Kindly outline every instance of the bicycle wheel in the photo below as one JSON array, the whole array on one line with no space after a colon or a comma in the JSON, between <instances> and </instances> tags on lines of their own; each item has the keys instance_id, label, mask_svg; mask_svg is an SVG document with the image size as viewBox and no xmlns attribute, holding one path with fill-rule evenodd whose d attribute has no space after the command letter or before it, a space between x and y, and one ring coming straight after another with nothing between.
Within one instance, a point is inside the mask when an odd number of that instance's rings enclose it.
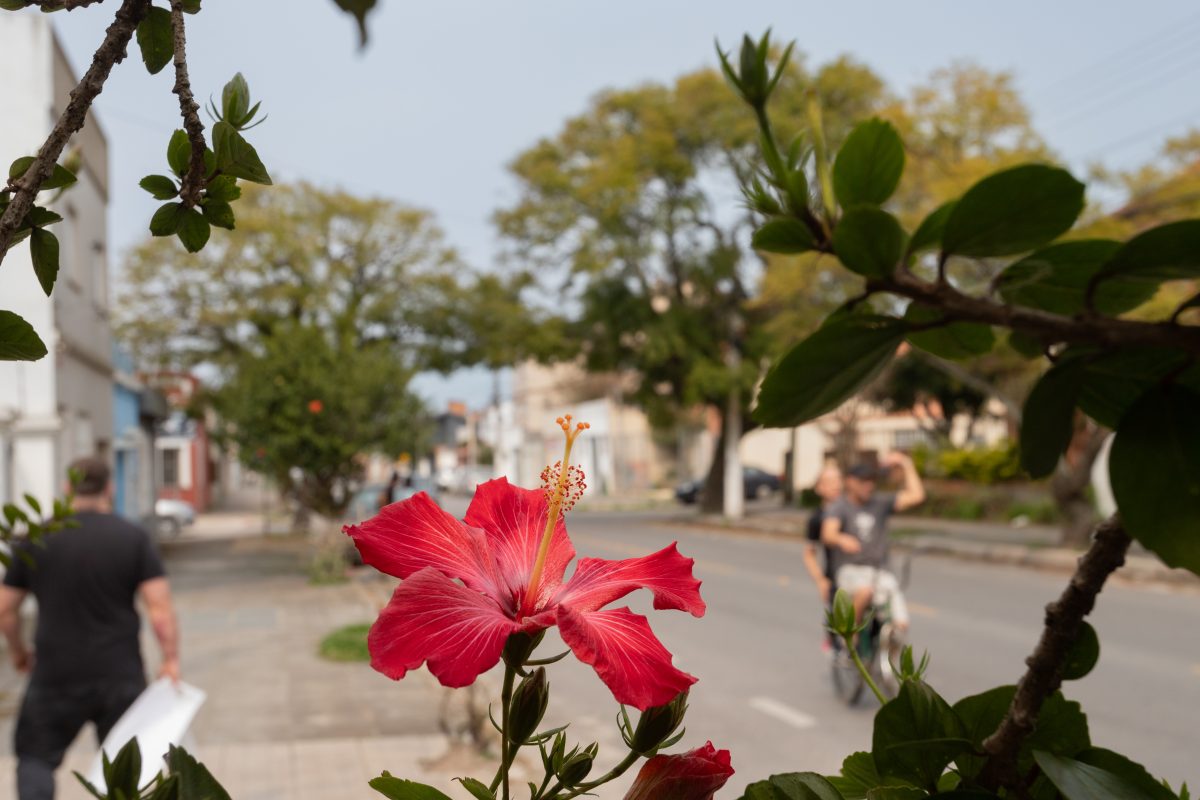
<instances>
[{"instance_id":1,"label":"bicycle wheel","mask_svg":"<svg viewBox=\"0 0 1200 800\"><path fill-rule=\"evenodd\" d=\"M836 696L848 706L853 706L857 704L862 695L865 684L857 668L847 653L840 650L834 656L831 662L833 684Z\"/></svg>"},{"instance_id":2,"label":"bicycle wheel","mask_svg":"<svg viewBox=\"0 0 1200 800\"><path fill-rule=\"evenodd\" d=\"M888 698L893 698L899 693L900 681L892 664L898 664L904 643L894 626L889 623L884 625L880 631L879 644L877 656L873 661L874 670L877 674L877 683L882 693Z\"/></svg>"}]
</instances>

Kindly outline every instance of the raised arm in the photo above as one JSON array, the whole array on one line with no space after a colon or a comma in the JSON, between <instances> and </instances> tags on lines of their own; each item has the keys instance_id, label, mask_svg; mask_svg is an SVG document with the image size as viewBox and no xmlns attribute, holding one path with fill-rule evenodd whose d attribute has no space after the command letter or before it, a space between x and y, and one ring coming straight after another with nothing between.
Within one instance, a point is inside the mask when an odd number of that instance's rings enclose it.
<instances>
[{"instance_id":1,"label":"raised arm","mask_svg":"<svg viewBox=\"0 0 1200 800\"><path fill-rule=\"evenodd\" d=\"M177 682L180 678L178 627L168 582L164 576L147 580L140 584L138 591L144 605L162 654L162 663L158 677L168 677Z\"/></svg>"},{"instance_id":2,"label":"raised arm","mask_svg":"<svg viewBox=\"0 0 1200 800\"><path fill-rule=\"evenodd\" d=\"M861 544L857 538L843 532L841 528L841 520L835 516L829 516L823 521L821 535L822 542L829 547L839 549L852 555L861 551Z\"/></svg>"},{"instance_id":3,"label":"raised arm","mask_svg":"<svg viewBox=\"0 0 1200 800\"><path fill-rule=\"evenodd\" d=\"M26 646L21 636L19 610L28 590L16 588L6 585L0 585L0 628L6 640L14 668L20 672L28 672L32 665L32 654Z\"/></svg>"},{"instance_id":4,"label":"raised arm","mask_svg":"<svg viewBox=\"0 0 1200 800\"><path fill-rule=\"evenodd\" d=\"M891 467L899 467L903 473L903 484L895 499L895 511L900 512L908 510L923 503L926 498L926 493L921 479L911 458L906 454L899 452L894 452L885 457L884 464Z\"/></svg>"}]
</instances>

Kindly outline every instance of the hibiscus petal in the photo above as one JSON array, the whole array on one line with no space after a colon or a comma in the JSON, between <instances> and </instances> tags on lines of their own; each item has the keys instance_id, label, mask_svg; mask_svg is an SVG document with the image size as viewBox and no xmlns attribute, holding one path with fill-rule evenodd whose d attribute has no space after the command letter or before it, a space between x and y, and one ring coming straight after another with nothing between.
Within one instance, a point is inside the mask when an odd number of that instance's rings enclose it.
<instances>
[{"instance_id":1,"label":"hibiscus petal","mask_svg":"<svg viewBox=\"0 0 1200 800\"><path fill-rule=\"evenodd\" d=\"M504 596L499 592L493 560L485 536L480 530L469 527L442 509L424 492L419 492L411 498L385 506L376 516L358 525L345 526L343 530L352 537L365 563L393 576L403 579L426 567L433 567L450 577L460 579L469 587L486 592L502 602Z\"/></svg>"},{"instance_id":2,"label":"hibiscus petal","mask_svg":"<svg viewBox=\"0 0 1200 800\"><path fill-rule=\"evenodd\" d=\"M502 613L496 602L487 596L453 581L435 568L428 567L418 571L399 585L369 632L368 641L372 668L396 680L424 662L443 685L451 687L467 686L498 662L508 636L517 624Z\"/></svg>"},{"instance_id":3,"label":"hibiscus petal","mask_svg":"<svg viewBox=\"0 0 1200 800\"><path fill-rule=\"evenodd\" d=\"M528 586L546 525L548 504L543 490L528 490L509 484L505 478L498 478L479 485L465 517L467 524L482 529L497 563L500 579L510 594L522 599ZM567 566L576 554L560 516L552 537L538 592L538 606L542 605L560 586Z\"/></svg>"},{"instance_id":4,"label":"hibiscus petal","mask_svg":"<svg viewBox=\"0 0 1200 800\"><path fill-rule=\"evenodd\" d=\"M716 750L710 741L703 746L682 754L658 755L648 760L639 772L624 800L712 800L715 792L722 788L734 773L729 750Z\"/></svg>"},{"instance_id":5,"label":"hibiscus petal","mask_svg":"<svg viewBox=\"0 0 1200 800\"><path fill-rule=\"evenodd\" d=\"M580 660L594 667L601 680L609 687L618 702L643 710L669 702L696 681L694 677L675 668L671 662L671 655L654 635L645 617L635 614L628 608L607 609L600 611L579 611L559 605L557 619L562 639Z\"/></svg>"},{"instance_id":6,"label":"hibiscus petal","mask_svg":"<svg viewBox=\"0 0 1200 800\"><path fill-rule=\"evenodd\" d=\"M662 550L643 557L616 561L590 558L581 559L573 575L557 596L556 601L570 606L577 610L591 611L602 607L640 588L648 589L654 593L654 608L685 610L698 617L703 616L706 606L699 593L700 581L694 578L692 571L694 560L680 555L675 542Z\"/></svg>"}]
</instances>

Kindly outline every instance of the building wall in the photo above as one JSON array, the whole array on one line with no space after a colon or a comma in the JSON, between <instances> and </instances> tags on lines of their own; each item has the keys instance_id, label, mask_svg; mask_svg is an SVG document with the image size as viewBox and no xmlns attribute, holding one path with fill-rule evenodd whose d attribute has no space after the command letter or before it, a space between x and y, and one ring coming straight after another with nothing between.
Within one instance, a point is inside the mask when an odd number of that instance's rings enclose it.
<instances>
[{"instance_id":1,"label":"building wall","mask_svg":"<svg viewBox=\"0 0 1200 800\"><path fill-rule=\"evenodd\" d=\"M48 347L49 354L38 362L0 362L0 500L28 492L45 503L63 490L66 464L75 457L107 452L112 442L112 394L109 352L107 249L107 149L102 131L90 115L86 131L67 147L80 146L83 161L78 180L53 206L65 219L52 230L60 240L61 268L53 298L45 297L33 272L27 241L10 250L4 261L4 291L0 307L17 312L33 325ZM6 158L35 153L52 126L75 83L46 17L32 14L0 14L0 72L22 78L0 83L0 107L5 111L0 130L0 154Z\"/></svg>"}]
</instances>

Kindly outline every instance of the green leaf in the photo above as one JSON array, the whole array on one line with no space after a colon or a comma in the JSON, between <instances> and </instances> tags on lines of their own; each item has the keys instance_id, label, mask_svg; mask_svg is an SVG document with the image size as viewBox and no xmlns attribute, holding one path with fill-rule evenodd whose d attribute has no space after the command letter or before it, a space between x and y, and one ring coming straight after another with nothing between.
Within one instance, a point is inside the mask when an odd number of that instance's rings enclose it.
<instances>
[{"instance_id":1,"label":"green leaf","mask_svg":"<svg viewBox=\"0 0 1200 800\"><path fill-rule=\"evenodd\" d=\"M34 228L31 233L30 250L34 270L42 289L47 296L51 295L59 270L60 254L59 241L54 234L40 228Z\"/></svg>"},{"instance_id":2,"label":"green leaf","mask_svg":"<svg viewBox=\"0 0 1200 800\"><path fill-rule=\"evenodd\" d=\"M1039 750L1034 752L1035 760L1042 771L1067 800L1147 800L1149 796L1141 792L1118 777L1100 768L1069 758Z\"/></svg>"},{"instance_id":3,"label":"green leaf","mask_svg":"<svg viewBox=\"0 0 1200 800\"><path fill-rule=\"evenodd\" d=\"M868 791L865 800L924 800L931 796L925 790L911 787L881 786Z\"/></svg>"},{"instance_id":4,"label":"green leaf","mask_svg":"<svg viewBox=\"0 0 1200 800\"><path fill-rule=\"evenodd\" d=\"M61 165L55 163L50 176L39 186L39 191L58 189L69 186L78 181L76 175ZM16 159L10 167L9 175L10 179L14 180L24 175L36 160L34 157L27 156Z\"/></svg>"},{"instance_id":5,"label":"green leaf","mask_svg":"<svg viewBox=\"0 0 1200 800\"><path fill-rule=\"evenodd\" d=\"M869 206L859 206L846 212L833 233L833 243L835 252L842 264L852 271L870 278L880 278L890 276L899 264L905 241L905 233L897 220L885 211Z\"/></svg>"},{"instance_id":6,"label":"green leaf","mask_svg":"<svg viewBox=\"0 0 1200 800\"><path fill-rule=\"evenodd\" d=\"M392 800L452 800L447 795L432 787L418 783L393 777L389 772L385 771L382 775L369 781L369 786Z\"/></svg>"},{"instance_id":7,"label":"green leaf","mask_svg":"<svg viewBox=\"0 0 1200 800\"><path fill-rule=\"evenodd\" d=\"M1177 800L1177 796L1156 779L1141 765L1120 754L1101 748L1089 748L1076 755L1076 761L1102 769L1115 776L1150 800Z\"/></svg>"},{"instance_id":8,"label":"green leaf","mask_svg":"<svg viewBox=\"0 0 1200 800\"><path fill-rule=\"evenodd\" d=\"M757 782L750 785L742 796L742 800L844 800L843 795L825 778L815 773L788 773L772 776L767 780Z\"/></svg>"},{"instance_id":9,"label":"green leaf","mask_svg":"<svg viewBox=\"0 0 1200 800\"><path fill-rule=\"evenodd\" d=\"M42 227L62 221L63 218L57 213L43 207L37 206L32 206L23 221L27 225L31 227Z\"/></svg>"},{"instance_id":10,"label":"green leaf","mask_svg":"<svg viewBox=\"0 0 1200 800\"><path fill-rule=\"evenodd\" d=\"M34 512L36 514L40 516L42 513L42 507L39 501L31 494L25 493L23 497L26 503Z\"/></svg>"},{"instance_id":11,"label":"green leaf","mask_svg":"<svg viewBox=\"0 0 1200 800\"><path fill-rule=\"evenodd\" d=\"M769 427L792 427L817 417L835 408L881 371L892 358L904 335L906 327L900 319L870 314L847 314L829 322L795 347L774 366L764 380L754 414L755 419Z\"/></svg>"},{"instance_id":12,"label":"green leaf","mask_svg":"<svg viewBox=\"0 0 1200 800\"><path fill-rule=\"evenodd\" d=\"M477 800L495 800L495 795L486 784L478 780L471 778L456 778Z\"/></svg>"},{"instance_id":13,"label":"green leaf","mask_svg":"<svg viewBox=\"0 0 1200 800\"><path fill-rule=\"evenodd\" d=\"M198 761L183 748L170 745L166 759L171 774L178 779L179 790L175 800L231 800L230 796L204 765Z\"/></svg>"},{"instance_id":14,"label":"green leaf","mask_svg":"<svg viewBox=\"0 0 1200 800\"><path fill-rule=\"evenodd\" d=\"M195 253L203 249L211 235L211 227L209 222L202 213L194 209L187 209L180 220L177 232L179 239L189 253Z\"/></svg>"},{"instance_id":15,"label":"green leaf","mask_svg":"<svg viewBox=\"0 0 1200 800\"><path fill-rule=\"evenodd\" d=\"M254 149L231 124L220 120L213 127L213 143L216 160L215 166L225 174L266 185L270 185L272 181Z\"/></svg>"},{"instance_id":16,"label":"green leaf","mask_svg":"<svg viewBox=\"0 0 1200 800\"><path fill-rule=\"evenodd\" d=\"M1114 429L1127 411L1142 395L1169 375L1178 373L1185 368L1189 359L1184 352L1158 348L1136 347L1120 349L1112 352L1102 352L1081 348L1067 349L1060 361L1078 357L1085 362L1080 395L1078 403L1081 410L1100 424ZM1186 370L1176 382L1189 384Z\"/></svg>"},{"instance_id":17,"label":"green leaf","mask_svg":"<svg viewBox=\"0 0 1200 800\"><path fill-rule=\"evenodd\" d=\"M1158 555L1166 564L1200 573L1200 459L1200 393L1181 385L1169 384L1153 388L1134 404L1119 422L1109 457L1110 480L1122 521L1129 534Z\"/></svg>"},{"instance_id":18,"label":"green leaf","mask_svg":"<svg viewBox=\"0 0 1200 800\"><path fill-rule=\"evenodd\" d=\"M867 791L883 784L875 764L874 758L870 752L857 752L844 759L840 776L831 776L827 779L839 792L845 800L865 800Z\"/></svg>"},{"instance_id":19,"label":"green leaf","mask_svg":"<svg viewBox=\"0 0 1200 800\"><path fill-rule=\"evenodd\" d=\"M186 132L178 128L172 135L168 145L167 156L168 164L176 176L182 177L188 170L191 154L191 145Z\"/></svg>"},{"instance_id":20,"label":"green leaf","mask_svg":"<svg viewBox=\"0 0 1200 800\"><path fill-rule=\"evenodd\" d=\"M1006 302L1070 316L1083 312L1088 284L1104 262L1120 249L1120 242L1096 239L1071 241L1052 245L1011 264L997 279L997 287ZM1157 287L1154 282L1145 280L1113 280L1100 285L1094 297L1094 307L1101 313L1115 315L1140 306L1155 294Z\"/></svg>"},{"instance_id":21,"label":"green leaf","mask_svg":"<svg viewBox=\"0 0 1200 800\"><path fill-rule=\"evenodd\" d=\"M872 751L880 774L884 779L895 778L934 791L945 768L960 754L971 749L963 724L953 709L926 684L920 681L905 681L896 697L883 706L876 715L872 743Z\"/></svg>"},{"instance_id":22,"label":"green leaf","mask_svg":"<svg viewBox=\"0 0 1200 800\"><path fill-rule=\"evenodd\" d=\"M47 348L30 324L13 312L0 310L0 361L35 361L47 355Z\"/></svg>"},{"instance_id":23,"label":"green leaf","mask_svg":"<svg viewBox=\"0 0 1200 800\"><path fill-rule=\"evenodd\" d=\"M1078 638L1069 651L1063 670L1063 680L1078 680L1089 674L1098 661L1100 653L1100 643L1094 628L1086 620L1082 625Z\"/></svg>"},{"instance_id":24,"label":"green leaf","mask_svg":"<svg viewBox=\"0 0 1200 800\"><path fill-rule=\"evenodd\" d=\"M1200 220L1192 219L1167 224L1145 231L1126 242L1099 271L1106 281L1115 277L1130 276L1157 281L1200 278Z\"/></svg>"},{"instance_id":25,"label":"green leaf","mask_svg":"<svg viewBox=\"0 0 1200 800\"><path fill-rule=\"evenodd\" d=\"M1081 389L1081 380L1084 364L1075 360L1060 362L1043 374L1026 399L1023 412L1019 437L1021 465L1032 478L1045 477L1053 472L1071 440L1074 430L1074 412Z\"/></svg>"},{"instance_id":26,"label":"green leaf","mask_svg":"<svg viewBox=\"0 0 1200 800\"><path fill-rule=\"evenodd\" d=\"M982 355L992 350L996 341L993 329L989 326L981 323L961 322L952 322L946 325L908 333L907 339L911 344L938 356L949 359L962 359ZM904 319L915 326L934 322L943 318L943 314L936 309L913 302L909 304Z\"/></svg>"},{"instance_id":27,"label":"green leaf","mask_svg":"<svg viewBox=\"0 0 1200 800\"><path fill-rule=\"evenodd\" d=\"M754 232L751 243L753 248L758 251L785 254L794 254L812 250L815 245L811 232L803 222L789 217L781 217L767 221Z\"/></svg>"},{"instance_id":28,"label":"green leaf","mask_svg":"<svg viewBox=\"0 0 1200 800\"><path fill-rule=\"evenodd\" d=\"M184 12L190 14L197 14L201 9L201 0L182 0L181 4Z\"/></svg>"},{"instance_id":29,"label":"green leaf","mask_svg":"<svg viewBox=\"0 0 1200 800\"><path fill-rule=\"evenodd\" d=\"M1073 756L1090 746L1087 720L1078 703L1066 700L1060 692L1055 692L1043 705L1033 733L1024 741L1018 754L1018 770L1024 774L1033 767L1032 749L1038 748L1064 755ZM1012 702L1017 687L1011 685L998 687L963 699L953 706L962 722L967 736L975 748L980 748L984 740L997 730ZM973 753L963 753L955 759L959 771L967 778L975 777L985 760Z\"/></svg>"},{"instance_id":30,"label":"green leaf","mask_svg":"<svg viewBox=\"0 0 1200 800\"><path fill-rule=\"evenodd\" d=\"M847 208L860 203L879 205L886 201L895 191L904 169L905 157L903 144L896 130L890 123L876 118L858 124L847 137L836 157L832 174L835 196L842 207Z\"/></svg>"},{"instance_id":31,"label":"green leaf","mask_svg":"<svg viewBox=\"0 0 1200 800\"><path fill-rule=\"evenodd\" d=\"M950 213L943 230L942 251L947 254L976 257L1004 256L1029 251L1046 244L1071 228L1084 207L1084 185L1064 170L1044 165L1030 164L999 171L981 180L967 191Z\"/></svg>"},{"instance_id":32,"label":"green leaf","mask_svg":"<svg viewBox=\"0 0 1200 800\"><path fill-rule=\"evenodd\" d=\"M241 197L242 191L237 184L237 179L232 176L222 175L209 180L206 189L206 199L224 202L231 202Z\"/></svg>"},{"instance_id":33,"label":"green leaf","mask_svg":"<svg viewBox=\"0 0 1200 800\"><path fill-rule=\"evenodd\" d=\"M136 738L132 738L120 749L116 756L104 771L105 782L110 794L122 792L129 798L137 797L139 788L142 761L139 744Z\"/></svg>"},{"instance_id":34,"label":"green leaf","mask_svg":"<svg viewBox=\"0 0 1200 800\"><path fill-rule=\"evenodd\" d=\"M182 202L165 203L156 211L151 220L149 228L153 236L171 236L178 232L183 221L189 210Z\"/></svg>"},{"instance_id":35,"label":"green leaf","mask_svg":"<svg viewBox=\"0 0 1200 800\"><path fill-rule=\"evenodd\" d=\"M914 233L909 243L908 250L909 257L927 249L940 247L943 233L946 222L958 201L954 200L942 204L924 219Z\"/></svg>"},{"instance_id":36,"label":"green leaf","mask_svg":"<svg viewBox=\"0 0 1200 800\"><path fill-rule=\"evenodd\" d=\"M174 53L173 31L171 14L168 10L152 5L147 14L137 26L136 37L145 65L150 74L156 74L172 61Z\"/></svg>"},{"instance_id":37,"label":"green leaf","mask_svg":"<svg viewBox=\"0 0 1200 800\"><path fill-rule=\"evenodd\" d=\"M0 0L0 9L14 11L21 10L26 7L31 0Z\"/></svg>"},{"instance_id":38,"label":"green leaf","mask_svg":"<svg viewBox=\"0 0 1200 800\"><path fill-rule=\"evenodd\" d=\"M1042 356L1047 346L1038 338L1019 331L1010 331L1007 338L1008 346L1017 353L1027 358L1033 358Z\"/></svg>"},{"instance_id":39,"label":"green leaf","mask_svg":"<svg viewBox=\"0 0 1200 800\"><path fill-rule=\"evenodd\" d=\"M230 230L235 229L235 216L232 208L229 203L215 200L207 200L202 203L202 212L205 219L212 225Z\"/></svg>"},{"instance_id":40,"label":"green leaf","mask_svg":"<svg viewBox=\"0 0 1200 800\"><path fill-rule=\"evenodd\" d=\"M169 177L161 175L150 175L145 177L139 182L139 186L152 195L155 199L162 200L167 200L172 199L177 196L179 192L179 188L173 180Z\"/></svg>"}]
</instances>

